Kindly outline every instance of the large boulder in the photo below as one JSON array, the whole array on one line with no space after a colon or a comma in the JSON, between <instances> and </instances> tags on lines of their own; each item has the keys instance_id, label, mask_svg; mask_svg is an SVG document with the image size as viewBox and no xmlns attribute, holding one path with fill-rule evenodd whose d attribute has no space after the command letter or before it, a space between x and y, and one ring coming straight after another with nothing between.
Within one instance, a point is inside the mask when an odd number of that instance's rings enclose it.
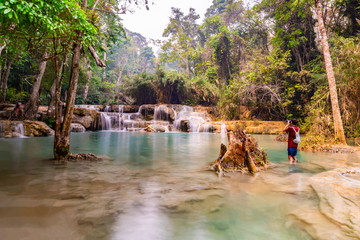
<instances>
[{"instance_id":1,"label":"large boulder","mask_svg":"<svg viewBox=\"0 0 360 240\"><path fill-rule=\"evenodd\" d=\"M73 117L72 123L76 123L80 124L85 127L86 130L95 130L94 127L96 120L100 116L100 112L94 109L88 108L74 108Z\"/></svg>"},{"instance_id":2,"label":"large boulder","mask_svg":"<svg viewBox=\"0 0 360 240\"><path fill-rule=\"evenodd\" d=\"M175 114L174 110L170 107L166 105L160 105L156 107L155 106L154 113L154 120L160 120L172 122L175 120Z\"/></svg>"},{"instance_id":3,"label":"large boulder","mask_svg":"<svg viewBox=\"0 0 360 240\"><path fill-rule=\"evenodd\" d=\"M212 168L222 174L223 171L231 170L236 171L247 171L251 173L255 173L260 169L266 167L269 163L266 152L262 149L259 146L255 139L240 129L233 132L228 132L228 138L229 146L227 150L224 144L221 145L220 152L218 159L212 164Z\"/></svg>"},{"instance_id":4,"label":"large boulder","mask_svg":"<svg viewBox=\"0 0 360 240\"><path fill-rule=\"evenodd\" d=\"M112 105L111 108L112 111L114 112L131 113L135 113L139 111L139 106L135 105Z\"/></svg>"},{"instance_id":5,"label":"large boulder","mask_svg":"<svg viewBox=\"0 0 360 240\"><path fill-rule=\"evenodd\" d=\"M139 111L144 118L148 121L153 119L154 118L154 114L156 106L156 105L151 104L148 104L140 106Z\"/></svg>"},{"instance_id":6,"label":"large boulder","mask_svg":"<svg viewBox=\"0 0 360 240\"><path fill-rule=\"evenodd\" d=\"M54 134L54 130L51 129L48 125L43 122L39 121L34 121L26 120L24 121L23 121L25 133L25 136L32 136L30 137L37 136L53 136Z\"/></svg>"}]
</instances>

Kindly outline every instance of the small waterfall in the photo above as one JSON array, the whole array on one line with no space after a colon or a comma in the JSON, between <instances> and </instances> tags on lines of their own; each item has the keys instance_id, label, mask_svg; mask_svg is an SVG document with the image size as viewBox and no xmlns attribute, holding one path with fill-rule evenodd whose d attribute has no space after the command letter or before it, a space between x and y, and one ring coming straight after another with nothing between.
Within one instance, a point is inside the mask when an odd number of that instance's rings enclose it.
<instances>
[{"instance_id":1,"label":"small waterfall","mask_svg":"<svg viewBox=\"0 0 360 240\"><path fill-rule=\"evenodd\" d=\"M122 117L123 115L124 110L124 106L123 105L119 105L118 108L118 113L119 111L118 118L118 127L120 131L124 130L123 123L124 122Z\"/></svg>"},{"instance_id":2,"label":"small waterfall","mask_svg":"<svg viewBox=\"0 0 360 240\"><path fill-rule=\"evenodd\" d=\"M209 132L212 130L212 126L210 122L210 120L205 113L201 112L195 112L193 108L194 107L186 106L181 106L181 110L178 112L175 111L175 115L174 128L178 130L184 130L184 125L186 125L185 129L186 128L191 132Z\"/></svg>"},{"instance_id":3,"label":"small waterfall","mask_svg":"<svg viewBox=\"0 0 360 240\"><path fill-rule=\"evenodd\" d=\"M76 123L71 123L71 132L81 132L79 133L84 132L86 132L86 130L84 126L80 124Z\"/></svg>"},{"instance_id":4,"label":"small waterfall","mask_svg":"<svg viewBox=\"0 0 360 240\"><path fill-rule=\"evenodd\" d=\"M110 116L109 116L105 113L102 112L101 115L101 124L102 130L110 130L111 128L111 120Z\"/></svg>"},{"instance_id":5,"label":"small waterfall","mask_svg":"<svg viewBox=\"0 0 360 240\"><path fill-rule=\"evenodd\" d=\"M105 112L110 112L110 106L105 106L104 111Z\"/></svg>"},{"instance_id":6,"label":"small waterfall","mask_svg":"<svg viewBox=\"0 0 360 240\"><path fill-rule=\"evenodd\" d=\"M154 121L169 121L169 115L168 110L166 105L158 105L160 106L156 106L154 110Z\"/></svg>"},{"instance_id":7,"label":"small waterfall","mask_svg":"<svg viewBox=\"0 0 360 240\"><path fill-rule=\"evenodd\" d=\"M14 124L14 132L18 134L21 138L25 137L24 134L25 136L24 126L22 122L16 122L12 123Z\"/></svg>"},{"instance_id":8,"label":"small waterfall","mask_svg":"<svg viewBox=\"0 0 360 240\"><path fill-rule=\"evenodd\" d=\"M227 132L227 127L225 123L224 123L222 124L221 125L221 134L226 134Z\"/></svg>"}]
</instances>

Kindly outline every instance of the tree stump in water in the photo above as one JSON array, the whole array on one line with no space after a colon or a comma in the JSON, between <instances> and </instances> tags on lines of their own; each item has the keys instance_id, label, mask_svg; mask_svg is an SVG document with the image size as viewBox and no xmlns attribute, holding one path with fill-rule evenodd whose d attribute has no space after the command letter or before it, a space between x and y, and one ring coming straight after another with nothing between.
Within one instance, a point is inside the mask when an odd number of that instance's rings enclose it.
<instances>
[{"instance_id":1,"label":"tree stump in water","mask_svg":"<svg viewBox=\"0 0 360 240\"><path fill-rule=\"evenodd\" d=\"M221 144L220 152L219 156L212 165L212 169L220 173L220 174L224 171L230 170L235 171L243 171L247 170L251 173L256 173L259 169L267 167L265 166L269 163L266 152L258 146L258 144L255 139L241 130L237 130L234 132L228 132L228 139L229 145L228 150L224 144Z\"/></svg>"}]
</instances>

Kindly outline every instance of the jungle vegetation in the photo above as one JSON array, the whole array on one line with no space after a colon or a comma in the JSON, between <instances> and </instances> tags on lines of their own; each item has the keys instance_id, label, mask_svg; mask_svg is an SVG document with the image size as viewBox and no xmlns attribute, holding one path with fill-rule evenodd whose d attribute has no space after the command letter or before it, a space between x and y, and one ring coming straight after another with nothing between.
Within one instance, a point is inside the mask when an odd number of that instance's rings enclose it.
<instances>
[{"instance_id":1,"label":"jungle vegetation","mask_svg":"<svg viewBox=\"0 0 360 240\"><path fill-rule=\"evenodd\" d=\"M99 0L46 0L2 0L0 4L0 62L1 102L14 102L20 99L25 103L26 118L35 118L38 105L49 105L49 116L55 116L58 135L68 137L69 122L61 122L61 114L72 115L72 104L128 104L165 103L212 106L218 106L220 111L219 119L230 120L249 118L268 120L300 119L302 130L312 135L335 138L342 143L346 137L360 137L360 0L264 0L253 2L237 0L213 0L203 20L191 7L187 13L173 7L167 27L163 30L164 41L150 42L140 34L127 29L121 22L121 16L135 4L149 8L148 1L113 0L109 1ZM251 112L250 116L244 116L240 106L247 107ZM65 140L59 137L61 149L67 149ZM65 113L60 113L60 104L67 103ZM151 44L157 44L161 50L155 54Z\"/></svg>"}]
</instances>

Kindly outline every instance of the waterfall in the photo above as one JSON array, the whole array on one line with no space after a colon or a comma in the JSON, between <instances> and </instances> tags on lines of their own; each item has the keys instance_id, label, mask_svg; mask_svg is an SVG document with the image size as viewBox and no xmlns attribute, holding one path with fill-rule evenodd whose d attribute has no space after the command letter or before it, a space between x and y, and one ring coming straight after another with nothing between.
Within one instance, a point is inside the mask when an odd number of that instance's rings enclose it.
<instances>
[{"instance_id":1,"label":"waterfall","mask_svg":"<svg viewBox=\"0 0 360 240\"><path fill-rule=\"evenodd\" d=\"M84 126L80 124L76 123L71 123L71 132L79 132L77 133L85 132L86 130Z\"/></svg>"},{"instance_id":2,"label":"waterfall","mask_svg":"<svg viewBox=\"0 0 360 240\"><path fill-rule=\"evenodd\" d=\"M22 122L13 122L14 126L14 132L16 132L19 136L19 137L23 138L25 134L24 127Z\"/></svg>"},{"instance_id":3,"label":"waterfall","mask_svg":"<svg viewBox=\"0 0 360 240\"><path fill-rule=\"evenodd\" d=\"M196 112L193 107L187 106L181 106L181 108L179 112L175 112L175 120L173 124L174 128L178 130L184 130L184 126L186 125L185 129L186 128L188 128L188 131L193 132L210 132L212 128L212 126L210 122L210 120L205 113L201 112Z\"/></svg>"},{"instance_id":4,"label":"waterfall","mask_svg":"<svg viewBox=\"0 0 360 240\"><path fill-rule=\"evenodd\" d=\"M100 115L100 121L99 126L101 130L126 131L138 131L146 129L147 127L151 125L156 127L157 131L176 131L199 132L212 132L213 126L209 117L206 112L198 112L197 109L190 106L178 105L177 104L171 105L167 104L159 105L150 105L142 105L137 109L132 106L128 109L127 106L121 105L116 106L119 109L113 109L109 106L98 106L103 109ZM92 108L88 105L83 105L87 108Z\"/></svg>"},{"instance_id":5,"label":"waterfall","mask_svg":"<svg viewBox=\"0 0 360 240\"><path fill-rule=\"evenodd\" d=\"M102 130L110 130L111 128L111 120L110 116L109 116L105 113L102 112L101 115L101 124Z\"/></svg>"},{"instance_id":6,"label":"waterfall","mask_svg":"<svg viewBox=\"0 0 360 240\"><path fill-rule=\"evenodd\" d=\"M119 105L118 108L118 112L119 112L118 116L118 120L119 122L118 127L120 131L124 130L123 123L123 118L122 118L124 110L124 106L123 105Z\"/></svg>"},{"instance_id":7,"label":"waterfall","mask_svg":"<svg viewBox=\"0 0 360 240\"><path fill-rule=\"evenodd\" d=\"M226 134L227 132L227 128L226 124L222 123L224 124L221 124L221 134Z\"/></svg>"}]
</instances>

